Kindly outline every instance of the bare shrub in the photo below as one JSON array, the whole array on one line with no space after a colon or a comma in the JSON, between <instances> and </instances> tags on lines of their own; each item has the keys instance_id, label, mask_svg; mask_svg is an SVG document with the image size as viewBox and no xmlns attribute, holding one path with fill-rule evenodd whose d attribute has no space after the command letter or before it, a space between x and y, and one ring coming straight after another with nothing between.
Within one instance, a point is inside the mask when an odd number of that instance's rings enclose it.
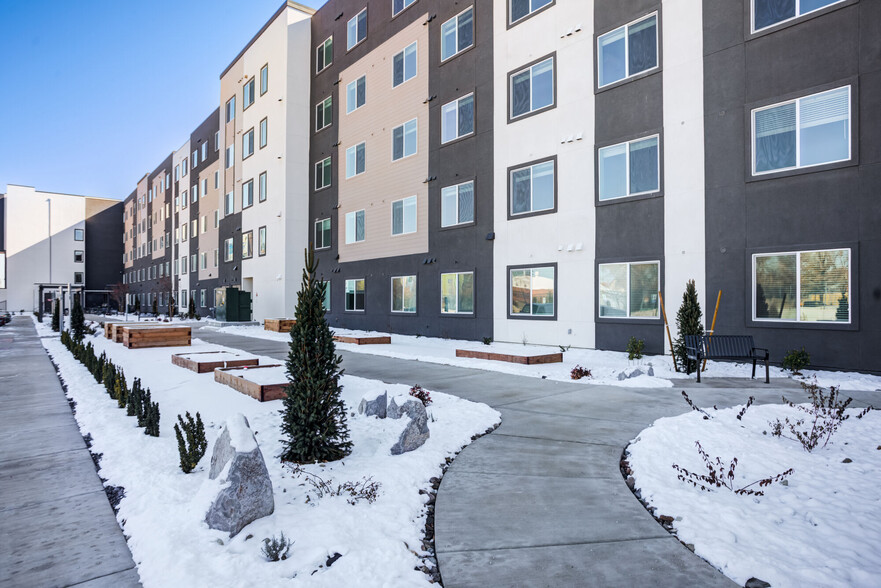
<instances>
[{"instance_id":1,"label":"bare shrub","mask_svg":"<svg viewBox=\"0 0 881 588\"><path fill-rule=\"evenodd\" d=\"M704 491L712 491L712 488L725 488L739 495L750 495L761 496L765 493L761 490L754 490L749 488L757 484L761 488L783 480L794 472L792 468L776 475L757 480L739 488L735 488L734 480L736 467L739 461L735 456L728 465L724 464L719 456L712 460L697 440L696 447L707 469L708 474L700 474L696 472L691 472L676 464L671 465L678 473L677 478Z\"/></svg>"}]
</instances>

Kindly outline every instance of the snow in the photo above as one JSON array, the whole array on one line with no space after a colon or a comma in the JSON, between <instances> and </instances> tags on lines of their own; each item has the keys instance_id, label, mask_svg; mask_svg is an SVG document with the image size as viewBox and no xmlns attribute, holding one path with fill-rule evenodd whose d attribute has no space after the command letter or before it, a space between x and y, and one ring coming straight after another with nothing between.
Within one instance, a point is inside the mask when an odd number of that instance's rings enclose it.
<instances>
[{"instance_id":1,"label":"snow","mask_svg":"<svg viewBox=\"0 0 881 588\"><path fill-rule=\"evenodd\" d=\"M244 414L238 413L232 416L226 421L225 426L229 432L231 445L240 453L249 453L255 450L258 445L255 437L253 433L250 429Z\"/></svg>"},{"instance_id":2,"label":"snow","mask_svg":"<svg viewBox=\"0 0 881 588\"><path fill-rule=\"evenodd\" d=\"M370 477L381 485L377 501L349 505L344 497L317 497L304 477L295 477L290 467L281 463L281 401L261 403L213 380L213 375L182 370L170 363L171 349L156 348L130 350L101 336L89 337L99 355L104 350L130 379L139 376L161 408L160 438L147 437L77 360L64 348L46 324L36 324L44 345L57 365L70 397L76 401L76 417L82 433L93 435L92 451L102 455L100 474L109 484L126 488L117 517L124 530L144 586L230 586L287 584L295 575L299 586L428 586L428 576L417 570L429 555L421 549L428 497L418 491L431 488L430 479L441 475L443 462L500 420L499 413L489 407L432 391L433 404L429 407L431 436L420 449L397 457L389 453L407 422L358 415L356 408L362 397L373 398L385 391L401 405L408 397L409 387L344 375L341 379L353 449L351 456L334 463L304 466L305 470L335 485ZM239 412L248 419L267 464L275 496L275 513L252 523L231 540L226 533L208 529L203 519L219 485L218 480L208 481L211 451L224 423ZM173 424L183 412L200 413L205 424L209 450L195 471L188 475L181 473ZM287 560L268 563L261 553L262 539L283 533L294 541ZM195 339L190 351L238 351ZM343 555L331 568L323 567L328 557L337 552ZM272 363L272 359L258 355L261 362Z\"/></svg>"},{"instance_id":3,"label":"snow","mask_svg":"<svg viewBox=\"0 0 881 588\"><path fill-rule=\"evenodd\" d=\"M640 433L628 450L635 483L646 503L656 508L655 514L675 517L674 529L681 542L694 544L695 552L740 585L755 576L776 587L877 587L881 581L881 498L876 490L881 482L881 411L873 411L859 421L853 416L843 424L826 447L807 453L797 441L770 436L768 421L805 416L792 407L780 405L752 406L740 422L735 418L741 407L710 412L714 418L704 421L698 412L660 419ZM776 483L764 488L751 487L765 492L764 496L738 496L724 488L705 492L677 479L672 463L701 474L708 473L694 446L698 440L712 460L719 456L726 465L737 456L735 488L794 468L786 486ZM859 410L849 409L851 416Z\"/></svg>"},{"instance_id":4,"label":"snow","mask_svg":"<svg viewBox=\"0 0 881 588\"><path fill-rule=\"evenodd\" d=\"M559 353L562 347L528 344L493 342L487 346L468 340L443 339L341 329L334 329L335 334L349 337L391 336L391 344L377 345L361 345L337 343L338 349L387 357L422 361L559 381L573 382L569 373L578 364L592 372L592 377L576 380L580 384L643 388L664 388L673 386L671 379L692 377L675 371L670 356L645 355L641 360L628 361L626 353L591 349L569 348L563 353L563 363L527 365L504 362L456 357L455 349L466 349L516 355ZM832 382L847 390L881 390L881 376L854 373L804 370L804 379L816 377L820 383ZM702 378L734 377L739 378L750 377L752 364L708 361L706 371L702 373ZM228 326L216 330L230 334L286 342L290 340L289 334L266 331L260 326ZM638 367L645 373L651 365L655 376L645 375L618 381L618 374ZM770 366L770 378L789 378L790 374L778 367ZM763 375L763 366L757 366L757 378Z\"/></svg>"},{"instance_id":5,"label":"snow","mask_svg":"<svg viewBox=\"0 0 881 588\"><path fill-rule=\"evenodd\" d=\"M245 359L253 359L253 355L246 353L236 353L225 351L217 351L214 352L177 353L178 356L200 363L212 363L224 361L231 361Z\"/></svg>"},{"instance_id":6,"label":"snow","mask_svg":"<svg viewBox=\"0 0 881 588\"><path fill-rule=\"evenodd\" d=\"M286 367L279 365L262 366L253 368L241 368L229 370L226 372L232 375L237 376L260 385L270 385L287 384Z\"/></svg>"}]
</instances>

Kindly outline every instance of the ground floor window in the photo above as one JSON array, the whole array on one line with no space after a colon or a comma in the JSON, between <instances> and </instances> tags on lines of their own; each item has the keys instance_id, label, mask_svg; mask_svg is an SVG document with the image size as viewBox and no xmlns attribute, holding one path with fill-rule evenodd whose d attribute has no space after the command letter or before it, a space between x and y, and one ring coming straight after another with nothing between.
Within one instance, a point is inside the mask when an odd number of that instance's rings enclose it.
<instances>
[{"instance_id":1,"label":"ground floor window","mask_svg":"<svg viewBox=\"0 0 881 588\"><path fill-rule=\"evenodd\" d=\"M647 262L632 262L601 264L598 269L599 283L599 316L606 318L657 318L659 314L658 306L659 278L660 263L656 260Z\"/></svg>"},{"instance_id":2,"label":"ground floor window","mask_svg":"<svg viewBox=\"0 0 881 588\"><path fill-rule=\"evenodd\" d=\"M509 287L510 315L520 317L532 316L537 317L555 317L555 310L556 266L546 266L544 267L516 268L509 268Z\"/></svg>"},{"instance_id":3,"label":"ground floor window","mask_svg":"<svg viewBox=\"0 0 881 588\"><path fill-rule=\"evenodd\" d=\"M412 313L416 313L416 298L417 294L416 287L416 276L401 276L399 277L392 277L391 281L392 291L392 301L391 308L392 312Z\"/></svg>"},{"instance_id":4,"label":"ground floor window","mask_svg":"<svg viewBox=\"0 0 881 588\"><path fill-rule=\"evenodd\" d=\"M233 260L234 256L234 242L233 238L229 238L225 240L225 254L224 261L228 262Z\"/></svg>"},{"instance_id":5,"label":"ground floor window","mask_svg":"<svg viewBox=\"0 0 881 588\"><path fill-rule=\"evenodd\" d=\"M365 279L348 279L345 284L345 311L361 311L365 310Z\"/></svg>"},{"instance_id":6,"label":"ground floor window","mask_svg":"<svg viewBox=\"0 0 881 588\"><path fill-rule=\"evenodd\" d=\"M441 312L445 314L473 314L474 310L474 272L460 272L458 273L447 273L441 274Z\"/></svg>"},{"instance_id":7,"label":"ground floor window","mask_svg":"<svg viewBox=\"0 0 881 588\"><path fill-rule=\"evenodd\" d=\"M247 231L242 234L242 258L245 259L253 257L253 231Z\"/></svg>"},{"instance_id":8,"label":"ground floor window","mask_svg":"<svg viewBox=\"0 0 881 588\"><path fill-rule=\"evenodd\" d=\"M326 312L331 310L331 282L326 281L322 283L324 287L323 296L323 307Z\"/></svg>"},{"instance_id":9,"label":"ground floor window","mask_svg":"<svg viewBox=\"0 0 881 588\"><path fill-rule=\"evenodd\" d=\"M834 322L849 323L851 319L850 288L850 272L851 258L850 249L829 250L760 254L753 255L753 316L755 320L806 322Z\"/></svg>"},{"instance_id":10,"label":"ground floor window","mask_svg":"<svg viewBox=\"0 0 881 588\"><path fill-rule=\"evenodd\" d=\"M204 308L205 306L206 308L206 290L201 288L200 293L200 306Z\"/></svg>"}]
</instances>

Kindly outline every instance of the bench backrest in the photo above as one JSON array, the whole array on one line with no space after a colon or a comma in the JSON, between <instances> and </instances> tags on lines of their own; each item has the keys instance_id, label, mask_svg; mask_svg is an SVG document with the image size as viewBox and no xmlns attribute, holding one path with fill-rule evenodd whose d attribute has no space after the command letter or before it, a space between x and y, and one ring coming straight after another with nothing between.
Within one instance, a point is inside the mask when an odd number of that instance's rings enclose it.
<instances>
[{"instance_id":1,"label":"bench backrest","mask_svg":"<svg viewBox=\"0 0 881 588\"><path fill-rule=\"evenodd\" d=\"M687 347L701 350L701 355L707 358L725 358L752 357L754 345L753 337L749 335L685 335L685 341Z\"/></svg>"}]
</instances>

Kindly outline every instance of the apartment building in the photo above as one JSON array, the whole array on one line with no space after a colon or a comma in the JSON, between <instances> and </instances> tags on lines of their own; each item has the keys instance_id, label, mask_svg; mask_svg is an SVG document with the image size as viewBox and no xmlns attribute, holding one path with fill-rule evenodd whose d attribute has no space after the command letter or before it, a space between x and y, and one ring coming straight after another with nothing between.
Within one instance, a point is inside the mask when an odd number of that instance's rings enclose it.
<instances>
[{"instance_id":1,"label":"apartment building","mask_svg":"<svg viewBox=\"0 0 881 588\"><path fill-rule=\"evenodd\" d=\"M0 194L0 309L11 311L36 311L51 312L52 304L59 287L83 294L83 301L86 306L103 304L108 286L121 279L122 244L119 239L122 229L122 205L118 200L39 191L32 187L9 184L5 194Z\"/></svg>"}]
</instances>

